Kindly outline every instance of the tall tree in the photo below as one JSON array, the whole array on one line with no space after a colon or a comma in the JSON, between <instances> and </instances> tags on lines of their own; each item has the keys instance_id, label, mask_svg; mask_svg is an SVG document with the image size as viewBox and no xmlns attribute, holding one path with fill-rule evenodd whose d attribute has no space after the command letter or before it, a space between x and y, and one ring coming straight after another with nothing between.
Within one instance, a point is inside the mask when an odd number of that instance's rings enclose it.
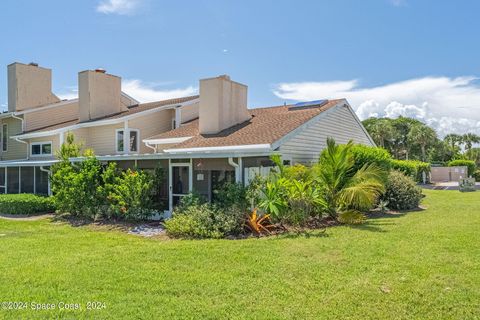
<instances>
[{"instance_id":1,"label":"tall tree","mask_svg":"<svg viewBox=\"0 0 480 320\"><path fill-rule=\"evenodd\" d=\"M472 149L473 144L476 143L480 143L480 136L477 135L473 133L467 133L462 136L462 140L465 145L466 152L467 151L471 149Z\"/></svg>"},{"instance_id":2,"label":"tall tree","mask_svg":"<svg viewBox=\"0 0 480 320\"><path fill-rule=\"evenodd\" d=\"M426 162L426 153L427 147L435 144L437 140L437 136L435 131L431 128L426 125L422 124L416 124L412 126L407 138L410 144L416 144L420 147L421 153L421 160Z\"/></svg>"},{"instance_id":3,"label":"tall tree","mask_svg":"<svg viewBox=\"0 0 480 320\"><path fill-rule=\"evenodd\" d=\"M394 130L395 136L393 142L393 149L395 150L393 153L397 159L403 158L403 157L408 160L411 152L411 147L408 139L408 135L414 125L425 125L418 120L411 118L401 116L396 119L392 119L392 123Z\"/></svg>"},{"instance_id":4,"label":"tall tree","mask_svg":"<svg viewBox=\"0 0 480 320\"><path fill-rule=\"evenodd\" d=\"M452 150L456 149L458 146L458 149L463 141L463 137L460 135L453 133L450 134L448 134L444 137L444 141L447 143L448 143Z\"/></svg>"},{"instance_id":5,"label":"tall tree","mask_svg":"<svg viewBox=\"0 0 480 320\"><path fill-rule=\"evenodd\" d=\"M394 130L390 119L386 119L382 118L377 121L371 125L369 133L374 140L376 144L383 148L386 148L386 142L391 140L394 135Z\"/></svg>"}]
</instances>

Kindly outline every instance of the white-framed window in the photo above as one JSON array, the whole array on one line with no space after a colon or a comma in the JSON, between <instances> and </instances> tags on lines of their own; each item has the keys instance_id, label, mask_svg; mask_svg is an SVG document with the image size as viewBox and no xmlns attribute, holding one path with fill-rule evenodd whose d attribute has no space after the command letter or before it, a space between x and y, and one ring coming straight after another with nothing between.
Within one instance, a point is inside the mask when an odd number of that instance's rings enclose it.
<instances>
[{"instance_id":1,"label":"white-framed window","mask_svg":"<svg viewBox=\"0 0 480 320\"><path fill-rule=\"evenodd\" d=\"M1 137L2 151L5 152L7 151L8 147L8 126L7 124L3 124L2 127Z\"/></svg>"},{"instance_id":2,"label":"white-framed window","mask_svg":"<svg viewBox=\"0 0 480 320\"><path fill-rule=\"evenodd\" d=\"M46 142L35 142L31 143L30 148L30 153L32 157L39 156L51 156L52 154L52 143L53 142L50 141Z\"/></svg>"},{"instance_id":3,"label":"white-framed window","mask_svg":"<svg viewBox=\"0 0 480 320\"><path fill-rule=\"evenodd\" d=\"M139 147L140 131L137 129L130 129L126 132L128 132L128 139L124 139L126 138L125 131L124 129L117 129L115 135L116 152L117 152L121 153L126 152L126 143L128 143L128 150L131 152L137 152L139 151Z\"/></svg>"},{"instance_id":4,"label":"white-framed window","mask_svg":"<svg viewBox=\"0 0 480 320\"><path fill-rule=\"evenodd\" d=\"M173 131L176 127L176 119L174 118L172 118L171 122L172 122L171 128Z\"/></svg>"}]
</instances>

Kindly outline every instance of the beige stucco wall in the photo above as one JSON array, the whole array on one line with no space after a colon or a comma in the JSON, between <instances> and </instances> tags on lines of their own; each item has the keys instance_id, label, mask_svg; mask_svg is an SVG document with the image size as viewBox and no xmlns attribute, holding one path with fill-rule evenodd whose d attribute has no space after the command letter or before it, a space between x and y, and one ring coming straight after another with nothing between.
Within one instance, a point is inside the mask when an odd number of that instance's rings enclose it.
<instances>
[{"instance_id":1,"label":"beige stucco wall","mask_svg":"<svg viewBox=\"0 0 480 320\"><path fill-rule=\"evenodd\" d=\"M20 111L60 101L61 100L52 93L52 80L51 69L19 63L13 63L8 66L8 108L10 112Z\"/></svg>"},{"instance_id":2,"label":"beige stucco wall","mask_svg":"<svg viewBox=\"0 0 480 320\"><path fill-rule=\"evenodd\" d=\"M443 182L458 181L462 178L468 178L468 168L465 166L458 166L454 167L431 167L430 180L432 182Z\"/></svg>"},{"instance_id":3,"label":"beige stucco wall","mask_svg":"<svg viewBox=\"0 0 480 320\"><path fill-rule=\"evenodd\" d=\"M79 111L80 121L85 121L102 117L128 110L122 103L121 90L121 78L113 75L89 70L78 73L79 95Z\"/></svg>"},{"instance_id":4,"label":"beige stucco wall","mask_svg":"<svg viewBox=\"0 0 480 320\"><path fill-rule=\"evenodd\" d=\"M207 134L218 133L219 131L250 119L250 114L247 108L247 86L230 80L229 76L220 76L215 78L205 79L200 80L199 132Z\"/></svg>"},{"instance_id":5,"label":"beige stucco wall","mask_svg":"<svg viewBox=\"0 0 480 320\"><path fill-rule=\"evenodd\" d=\"M22 123L20 120L12 118L3 118L0 123L2 124L6 123L8 127L7 148L6 152L1 151L1 146L0 148L1 156L1 160L6 160L25 159L27 156L27 145L10 138L12 136L18 134L22 132Z\"/></svg>"},{"instance_id":6,"label":"beige stucco wall","mask_svg":"<svg viewBox=\"0 0 480 320\"><path fill-rule=\"evenodd\" d=\"M28 131L46 127L50 125L61 123L73 120L78 119L78 102L74 100L74 102L66 104L62 104L56 107L47 108L26 113L23 115L25 120L25 130Z\"/></svg>"}]
</instances>

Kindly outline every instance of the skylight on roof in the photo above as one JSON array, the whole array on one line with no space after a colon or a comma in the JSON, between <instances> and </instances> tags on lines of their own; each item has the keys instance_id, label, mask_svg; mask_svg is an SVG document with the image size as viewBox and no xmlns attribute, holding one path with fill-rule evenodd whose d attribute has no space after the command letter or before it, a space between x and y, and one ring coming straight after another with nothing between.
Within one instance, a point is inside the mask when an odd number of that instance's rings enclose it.
<instances>
[{"instance_id":1,"label":"skylight on roof","mask_svg":"<svg viewBox=\"0 0 480 320\"><path fill-rule=\"evenodd\" d=\"M328 101L327 99L323 99L321 100L317 100L302 102L297 103L290 107L291 108L301 108L316 107L320 107L326 104Z\"/></svg>"}]
</instances>

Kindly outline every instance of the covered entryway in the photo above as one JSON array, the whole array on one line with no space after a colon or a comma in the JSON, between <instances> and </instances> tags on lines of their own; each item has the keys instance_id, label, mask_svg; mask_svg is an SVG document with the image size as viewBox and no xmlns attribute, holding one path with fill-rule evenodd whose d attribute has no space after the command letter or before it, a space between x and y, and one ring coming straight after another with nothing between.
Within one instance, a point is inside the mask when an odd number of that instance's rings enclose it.
<instances>
[{"instance_id":1,"label":"covered entryway","mask_svg":"<svg viewBox=\"0 0 480 320\"><path fill-rule=\"evenodd\" d=\"M180 199L192 191L192 178L193 180L192 171L192 159L170 159L169 162L169 209L171 213L174 207L180 203Z\"/></svg>"}]
</instances>

